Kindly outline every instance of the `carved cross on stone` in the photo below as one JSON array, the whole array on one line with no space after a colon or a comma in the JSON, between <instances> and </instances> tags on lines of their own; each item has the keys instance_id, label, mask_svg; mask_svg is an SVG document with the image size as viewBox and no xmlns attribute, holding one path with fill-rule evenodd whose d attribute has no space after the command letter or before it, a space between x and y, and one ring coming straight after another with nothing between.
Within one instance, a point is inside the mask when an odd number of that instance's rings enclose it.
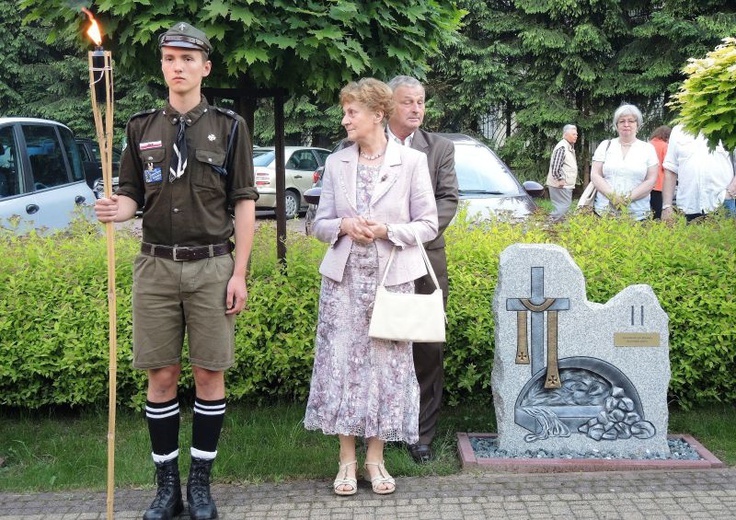
<instances>
[{"instance_id":1,"label":"carved cross on stone","mask_svg":"<svg viewBox=\"0 0 736 520\"><path fill-rule=\"evenodd\" d=\"M570 302L568 298L545 298L544 293L544 267L531 267L531 298L508 298L506 308L510 311L517 311L517 347L516 364L531 364L531 372L533 376L546 367L546 374L544 387L549 389L562 387L559 375L557 342L558 338L558 310L569 310ZM527 312L531 312L531 360L528 351L527 326ZM547 312L547 359L545 365L544 316Z\"/></svg>"}]
</instances>

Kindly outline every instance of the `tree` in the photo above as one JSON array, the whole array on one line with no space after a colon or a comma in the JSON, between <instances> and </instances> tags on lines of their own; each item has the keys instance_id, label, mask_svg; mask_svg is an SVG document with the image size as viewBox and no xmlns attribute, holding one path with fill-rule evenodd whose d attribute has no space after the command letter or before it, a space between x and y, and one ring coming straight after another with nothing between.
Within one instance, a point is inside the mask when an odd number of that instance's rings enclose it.
<instances>
[{"instance_id":1,"label":"tree","mask_svg":"<svg viewBox=\"0 0 736 520\"><path fill-rule=\"evenodd\" d=\"M26 24L22 23L23 12L16 9L14 2L0 0L0 10L6 14L0 22L0 66L4 72L0 75L0 115L38 117L60 121L68 126L79 136L95 137L94 124L91 111L87 57L74 42L67 39L58 39L51 45L45 44L51 28L41 20ZM118 142L122 135L122 128L129 117L143 106L150 106L159 95L154 85L139 80L131 81L127 76L116 71L116 110L115 114Z\"/></svg>"},{"instance_id":2,"label":"tree","mask_svg":"<svg viewBox=\"0 0 736 520\"><path fill-rule=\"evenodd\" d=\"M727 0L708 0L697 2L682 0L462 0L458 5L471 11L464 21L460 38L444 46L442 58L432 61L433 71L429 78L430 90L437 94L431 105L442 107L439 126L447 125L463 131L478 131L478 116L497 113L504 122L505 133L499 152L525 178L544 179L550 150L566 122L577 123L580 132L578 164L589 166L591 146L611 134L610 120L616 107L624 101L638 105L646 115L648 124L640 130L640 138L646 138L648 130L673 118L665 104L668 96L676 90L682 78L680 69L690 55L698 49L707 49L736 28L736 6Z\"/></svg>"},{"instance_id":3,"label":"tree","mask_svg":"<svg viewBox=\"0 0 736 520\"><path fill-rule=\"evenodd\" d=\"M183 19L204 30L214 46L213 61L223 66L215 67L208 84L220 87L284 88L295 95L310 94L330 96L348 81L366 74L384 78L399 71L424 76L427 70L427 57L437 52L439 45L452 39L462 14L451 2L431 0L372 0L362 1L340 0L250 0L246 3L233 0L213 0L205 3L188 0L116 0L91 1L91 8L107 32L106 47L112 50L122 69L153 75L158 72L158 60L145 58L158 55L157 35ZM71 33L81 35L86 22L78 8L80 1L56 0L21 0L21 6L29 9L26 21L48 20L55 26L51 39Z\"/></svg>"},{"instance_id":4,"label":"tree","mask_svg":"<svg viewBox=\"0 0 736 520\"><path fill-rule=\"evenodd\" d=\"M678 119L688 131L694 135L702 132L707 139L711 149L715 149L720 140L726 149L731 150L736 149L736 87L736 38L724 38L723 43L700 59L691 58L683 70L687 77L674 97L673 106L681 112Z\"/></svg>"}]
</instances>

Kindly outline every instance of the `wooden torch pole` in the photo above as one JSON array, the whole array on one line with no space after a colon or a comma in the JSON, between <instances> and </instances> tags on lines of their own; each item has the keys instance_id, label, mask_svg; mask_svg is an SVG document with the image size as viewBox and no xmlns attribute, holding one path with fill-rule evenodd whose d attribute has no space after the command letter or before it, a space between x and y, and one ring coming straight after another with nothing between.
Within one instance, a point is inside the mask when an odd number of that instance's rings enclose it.
<instances>
[{"instance_id":1,"label":"wooden torch pole","mask_svg":"<svg viewBox=\"0 0 736 520\"><path fill-rule=\"evenodd\" d=\"M112 194L112 149L113 127L113 82L111 52L99 48L89 52L90 88L93 113L101 157L104 189L104 196L109 198ZM106 232L109 327L109 396L107 468L107 520L113 520L114 490L116 399L117 355L115 269L115 230L113 222L106 222L105 226ZM104 103L104 115L100 109L100 102Z\"/></svg>"}]
</instances>

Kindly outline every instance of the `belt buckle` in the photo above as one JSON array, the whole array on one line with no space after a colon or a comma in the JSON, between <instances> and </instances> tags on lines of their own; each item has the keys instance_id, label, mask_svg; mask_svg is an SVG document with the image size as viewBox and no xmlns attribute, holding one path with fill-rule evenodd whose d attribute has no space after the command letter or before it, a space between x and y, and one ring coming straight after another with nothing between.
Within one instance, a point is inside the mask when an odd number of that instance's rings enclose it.
<instances>
[{"instance_id":1,"label":"belt buckle","mask_svg":"<svg viewBox=\"0 0 736 520\"><path fill-rule=\"evenodd\" d=\"M188 251L189 247L176 247L176 246L172 248L172 260L178 262L188 260L185 258L178 258L177 251L182 250L182 252L187 251Z\"/></svg>"}]
</instances>

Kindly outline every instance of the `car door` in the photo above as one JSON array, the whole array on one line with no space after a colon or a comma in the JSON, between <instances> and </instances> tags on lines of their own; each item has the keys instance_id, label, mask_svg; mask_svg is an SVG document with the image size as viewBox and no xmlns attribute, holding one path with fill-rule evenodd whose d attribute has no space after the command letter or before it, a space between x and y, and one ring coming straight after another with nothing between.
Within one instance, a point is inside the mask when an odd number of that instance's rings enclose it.
<instances>
[{"instance_id":1,"label":"car door","mask_svg":"<svg viewBox=\"0 0 736 520\"><path fill-rule=\"evenodd\" d=\"M91 220L93 219L92 206L95 198L92 191L85 181L84 172L81 159L71 131L63 126L51 123L24 122L16 127L18 141L25 149L23 161L25 192L22 198L26 200L21 217L34 227L54 229L66 227L78 213Z\"/></svg>"},{"instance_id":2,"label":"car door","mask_svg":"<svg viewBox=\"0 0 736 520\"><path fill-rule=\"evenodd\" d=\"M313 179L313 173L319 166L318 162L316 157L311 149L300 149L293 152L286 165L286 188L291 184L299 191L302 199L301 203L305 204L303 197L303 192L312 187Z\"/></svg>"}]
</instances>

